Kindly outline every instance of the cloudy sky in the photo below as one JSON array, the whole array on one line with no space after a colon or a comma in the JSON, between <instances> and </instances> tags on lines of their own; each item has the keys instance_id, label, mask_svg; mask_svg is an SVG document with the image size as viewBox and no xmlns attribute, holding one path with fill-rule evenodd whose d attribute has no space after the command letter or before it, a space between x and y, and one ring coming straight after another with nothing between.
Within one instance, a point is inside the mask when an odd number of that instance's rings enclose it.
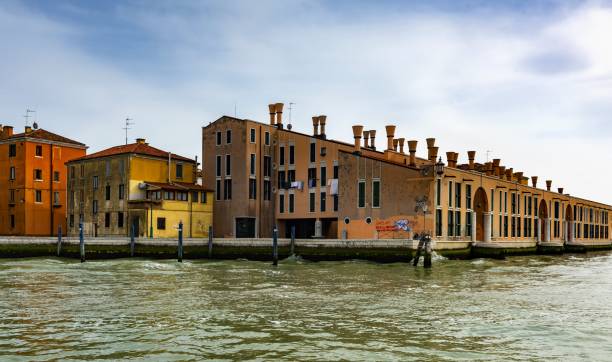
<instances>
[{"instance_id":1,"label":"cloudy sky","mask_svg":"<svg viewBox=\"0 0 612 362\"><path fill-rule=\"evenodd\" d=\"M351 125L359 123L384 135L384 124L397 124L397 136L420 140L419 155L426 155L424 138L435 136L442 151L460 151L460 162L466 162L466 150L476 149L478 162L501 157L503 165L553 181L553 187L564 187L567 193L612 204L610 188L612 152L612 2L538 1L363 1L20 1L0 0L0 123L23 127L25 110L34 108L40 127L86 142L92 152L124 142L123 120L129 116L135 122L129 138L145 137L152 145L191 157L201 154L201 127L225 114L267 122L267 103L274 102L294 103L292 117L295 130L311 132L311 115L328 115L328 136L351 142Z\"/></svg>"}]
</instances>

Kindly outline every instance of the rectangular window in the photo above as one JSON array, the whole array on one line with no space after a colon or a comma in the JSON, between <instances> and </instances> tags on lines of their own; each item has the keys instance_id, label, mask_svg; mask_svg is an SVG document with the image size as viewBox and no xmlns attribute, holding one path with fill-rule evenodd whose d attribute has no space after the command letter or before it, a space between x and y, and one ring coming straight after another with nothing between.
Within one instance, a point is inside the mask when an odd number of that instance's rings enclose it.
<instances>
[{"instance_id":1,"label":"rectangular window","mask_svg":"<svg viewBox=\"0 0 612 362\"><path fill-rule=\"evenodd\" d=\"M43 179L42 169L35 169L34 172L34 179L38 181L39 181Z\"/></svg>"},{"instance_id":2,"label":"rectangular window","mask_svg":"<svg viewBox=\"0 0 612 362\"><path fill-rule=\"evenodd\" d=\"M495 198L495 194L494 189L491 189L490 192L491 198L491 202L490 211L493 212L494 210ZM490 224L493 225L493 224L494 223Z\"/></svg>"},{"instance_id":3,"label":"rectangular window","mask_svg":"<svg viewBox=\"0 0 612 362\"><path fill-rule=\"evenodd\" d=\"M466 185L466 208L469 210L473 209L472 208L471 187L471 185Z\"/></svg>"},{"instance_id":4,"label":"rectangular window","mask_svg":"<svg viewBox=\"0 0 612 362\"><path fill-rule=\"evenodd\" d=\"M111 198L111 187L110 185L106 185L105 190L105 200L109 201Z\"/></svg>"},{"instance_id":5,"label":"rectangular window","mask_svg":"<svg viewBox=\"0 0 612 362\"><path fill-rule=\"evenodd\" d=\"M198 203L199 199L199 192L195 191L192 191L191 194L191 202L194 203Z\"/></svg>"},{"instance_id":6,"label":"rectangular window","mask_svg":"<svg viewBox=\"0 0 612 362\"><path fill-rule=\"evenodd\" d=\"M507 205L508 197L507 192L504 192L504 213L507 213L508 207L507 209Z\"/></svg>"},{"instance_id":7,"label":"rectangular window","mask_svg":"<svg viewBox=\"0 0 612 362\"><path fill-rule=\"evenodd\" d=\"M360 208L364 208L365 206L365 193L366 185L365 180L362 180L358 182L358 207Z\"/></svg>"},{"instance_id":8,"label":"rectangular window","mask_svg":"<svg viewBox=\"0 0 612 362\"><path fill-rule=\"evenodd\" d=\"M326 210L326 192L321 192L320 195L320 208L321 212L325 212Z\"/></svg>"},{"instance_id":9,"label":"rectangular window","mask_svg":"<svg viewBox=\"0 0 612 362\"><path fill-rule=\"evenodd\" d=\"M284 165L285 163L285 148L284 146L280 146L279 149L279 165Z\"/></svg>"},{"instance_id":10,"label":"rectangular window","mask_svg":"<svg viewBox=\"0 0 612 362\"><path fill-rule=\"evenodd\" d=\"M38 203L42 203L42 191L40 190L35 190L35 202Z\"/></svg>"},{"instance_id":11,"label":"rectangular window","mask_svg":"<svg viewBox=\"0 0 612 362\"><path fill-rule=\"evenodd\" d=\"M157 220L157 229L160 230L165 230L166 228L166 219L163 217L158 217Z\"/></svg>"},{"instance_id":12,"label":"rectangular window","mask_svg":"<svg viewBox=\"0 0 612 362\"><path fill-rule=\"evenodd\" d=\"M94 215L98 213L98 202L97 200L93 200L92 203L92 211Z\"/></svg>"},{"instance_id":13,"label":"rectangular window","mask_svg":"<svg viewBox=\"0 0 612 362\"><path fill-rule=\"evenodd\" d=\"M315 188L317 185L317 181L316 168L309 168L308 171L308 187L311 188Z\"/></svg>"},{"instance_id":14,"label":"rectangular window","mask_svg":"<svg viewBox=\"0 0 612 362\"><path fill-rule=\"evenodd\" d=\"M227 154L229 155L226 155L225 175L228 176L232 175L231 174L231 155Z\"/></svg>"},{"instance_id":15,"label":"rectangular window","mask_svg":"<svg viewBox=\"0 0 612 362\"><path fill-rule=\"evenodd\" d=\"M326 166L321 166L320 170L321 172L320 176L321 180L321 186L323 187L327 185L327 181Z\"/></svg>"},{"instance_id":16,"label":"rectangular window","mask_svg":"<svg viewBox=\"0 0 612 362\"><path fill-rule=\"evenodd\" d=\"M517 229L517 237L521 237L521 219L520 217L516 217Z\"/></svg>"},{"instance_id":17,"label":"rectangular window","mask_svg":"<svg viewBox=\"0 0 612 362\"><path fill-rule=\"evenodd\" d=\"M504 216L504 237L508 237L508 216L506 216L508 215Z\"/></svg>"},{"instance_id":18,"label":"rectangular window","mask_svg":"<svg viewBox=\"0 0 612 362\"><path fill-rule=\"evenodd\" d=\"M285 176L285 171L279 171L278 174L278 185L279 189L284 189L289 188L285 186L286 181Z\"/></svg>"},{"instance_id":19,"label":"rectangular window","mask_svg":"<svg viewBox=\"0 0 612 362\"><path fill-rule=\"evenodd\" d=\"M73 179L75 178L75 166L71 166L70 169L70 178Z\"/></svg>"},{"instance_id":20,"label":"rectangular window","mask_svg":"<svg viewBox=\"0 0 612 362\"><path fill-rule=\"evenodd\" d=\"M338 211L338 209L339 199L337 193L336 195L333 195L333 209L334 211Z\"/></svg>"},{"instance_id":21,"label":"rectangular window","mask_svg":"<svg viewBox=\"0 0 612 362\"><path fill-rule=\"evenodd\" d=\"M439 206L441 205L441 179L437 179L436 186L436 205ZM438 235L436 236L440 236L442 235Z\"/></svg>"},{"instance_id":22,"label":"rectangular window","mask_svg":"<svg viewBox=\"0 0 612 362\"><path fill-rule=\"evenodd\" d=\"M249 199L251 199L255 200L257 195L257 187L256 180L254 179L249 179Z\"/></svg>"},{"instance_id":23,"label":"rectangular window","mask_svg":"<svg viewBox=\"0 0 612 362\"><path fill-rule=\"evenodd\" d=\"M10 224L12 229L16 228L15 227L15 215L10 215Z\"/></svg>"},{"instance_id":24,"label":"rectangular window","mask_svg":"<svg viewBox=\"0 0 612 362\"><path fill-rule=\"evenodd\" d=\"M165 191L164 194L164 200L175 200L175 195L174 191Z\"/></svg>"},{"instance_id":25,"label":"rectangular window","mask_svg":"<svg viewBox=\"0 0 612 362\"><path fill-rule=\"evenodd\" d=\"M516 196L518 196L514 193L512 193L511 196L511 208L512 214L516 214ZM512 236L514 236L513 234Z\"/></svg>"},{"instance_id":26,"label":"rectangular window","mask_svg":"<svg viewBox=\"0 0 612 362\"><path fill-rule=\"evenodd\" d=\"M289 164L292 165L295 163L295 147L294 145L290 145L289 148Z\"/></svg>"},{"instance_id":27,"label":"rectangular window","mask_svg":"<svg viewBox=\"0 0 612 362\"><path fill-rule=\"evenodd\" d=\"M380 207L380 180L373 180L372 183L372 207L376 208Z\"/></svg>"},{"instance_id":28,"label":"rectangular window","mask_svg":"<svg viewBox=\"0 0 612 362\"><path fill-rule=\"evenodd\" d=\"M53 174L53 181L55 182L59 182L60 180L60 173L58 171L54 171Z\"/></svg>"},{"instance_id":29,"label":"rectangular window","mask_svg":"<svg viewBox=\"0 0 612 362\"><path fill-rule=\"evenodd\" d=\"M255 154L250 154L250 175L255 175L256 163L256 158Z\"/></svg>"},{"instance_id":30,"label":"rectangular window","mask_svg":"<svg viewBox=\"0 0 612 362\"><path fill-rule=\"evenodd\" d=\"M250 131L250 143L255 143L256 141L256 133L254 128L251 128Z\"/></svg>"},{"instance_id":31,"label":"rectangular window","mask_svg":"<svg viewBox=\"0 0 612 362\"><path fill-rule=\"evenodd\" d=\"M333 168L333 177L334 179L338 179L339 178L338 174L339 176L339 169L338 165L334 165Z\"/></svg>"},{"instance_id":32,"label":"rectangular window","mask_svg":"<svg viewBox=\"0 0 612 362\"><path fill-rule=\"evenodd\" d=\"M118 212L117 217L117 224L118 228L123 228L124 226L124 213L122 212Z\"/></svg>"},{"instance_id":33,"label":"rectangular window","mask_svg":"<svg viewBox=\"0 0 612 362\"><path fill-rule=\"evenodd\" d=\"M466 236L472 236L472 212L466 212ZM467 193L467 190L466 191Z\"/></svg>"},{"instance_id":34,"label":"rectangular window","mask_svg":"<svg viewBox=\"0 0 612 362\"><path fill-rule=\"evenodd\" d=\"M10 167L9 181L10 180L15 180L16 176L15 167Z\"/></svg>"},{"instance_id":35,"label":"rectangular window","mask_svg":"<svg viewBox=\"0 0 612 362\"><path fill-rule=\"evenodd\" d=\"M43 150L42 145L36 145L35 150L35 156L38 157L42 157L43 155Z\"/></svg>"},{"instance_id":36,"label":"rectangular window","mask_svg":"<svg viewBox=\"0 0 612 362\"><path fill-rule=\"evenodd\" d=\"M222 156L218 155L216 157L216 176L219 177L221 176L221 157Z\"/></svg>"},{"instance_id":37,"label":"rectangular window","mask_svg":"<svg viewBox=\"0 0 612 362\"><path fill-rule=\"evenodd\" d=\"M503 193L501 190L499 193L499 201L500 199L499 207L499 211L501 214L502 210L502 205ZM501 224L500 225L501 227Z\"/></svg>"},{"instance_id":38,"label":"rectangular window","mask_svg":"<svg viewBox=\"0 0 612 362\"><path fill-rule=\"evenodd\" d=\"M110 218L111 220L110 213L108 212L106 212L104 216L105 216L104 225L105 228L109 228L110 226Z\"/></svg>"},{"instance_id":39,"label":"rectangular window","mask_svg":"<svg viewBox=\"0 0 612 362\"><path fill-rule=\"evenodd\" d=\"M264 177L270 177L272 173L272 169L271 164L272 164L270 156L264 156Z\"/></svg>"},{"instance_id":40,"label":"rectangular window","mask_svg":"<svg viewBox=\"0 0 612 362\"><path fill-rule=\"evenodd\" d=\"M316 145L313 141L311 144L310 142L310 163L315 162L316 158Z\"/></svg>"},{"instance_id":41,"label":"rectangular window","mask_svg":"<svg viewBox=\"0 0 612 362\"><path fill-rule=\"evenodd\" d=\"M516 217L512 217L511 220L511 237L515 237L516 235Z\"/></svg>"},{"instance_id":42,"label":"rectangular window","mask_svg":"<svg viewBox=\"0 0 612 362\"><path fill-rule=\"evenodd\" d=\"M99 176L93 176L92 183L93 189L96 190L97 190L99 186L98 177Z\"/></svg>"},{"instance_id":43,"label":"rectangular window","mask_svg":"<svg viewBox=\"0 0 612 362\"><path fill-rule=\"evenodd\" d=\"M453 194L453 182L451 181L449 181L448 188L448 204L449 208L451 208L453 207L452 202L453 204L452 192ZM452 219L452 216L449 217Z\"/></svg>"},{"instance_id":44,"label":"rectangular window","mask_svg":"<svg viewBox=\"0 0 612 362\"><path fill-rule=\"evenodd\" d=\"M177 190L176 195L176 200L181 201L188 201L188 193L186 192L178 192Z\"/></svg>"},{"instance_id":45,"label":"rectangular window","mask_svg":"<svg viewBox=\"0 0 612 362\"><path fill-rule=\"evenodd\" d=\"M9 202L14 203L15 201L15 191L16 190L12 189L10 190L9 191Z\"/></svg>"},{"instance_id":46,"label":"rectangular window","mask_svg":"<svg viewBox=\"0 0 612 362\"><path fill-rule=\"evenodd\" d=\"M216 200L221 200L221 180L216 180L216 186L215 190L216 194Z\"/></svg>"},{"instance_id":47,"label":"rectangular window","mask_svg":"<svg viewBox=\"0 0 612 362\"><path fill-rule=\"evenodd\" d=\"M266 201L270 201L271 199L271 181L267 180L264 180L264 185L263 183L264 189L264 200Z\"/></svg>"},{"instance_id":48,"label":"rectangular window","mask_svg":"<svg viewBox=\"0 0 612 362\"><path fill-rule=\"evenodd\" d=\"M289 194L289 213L293 213L295 209L295 195L293 194Z\"/></svg>"},{"instance_id":49,"label":"rectangular window","mask_svg":"<svg viewBox=\"0 0 612 362\"><path fill-rule=\"evenodd\" d=\"M118 190L118 196L119 200L123 200L125 197L125 186L124 184L120 184Z\"/></svg>"},{"instance_id":50,"label":"rectangular window","mask_svg":"<svg viewBox=\"0 0 612 362\"><path fill-rule=\"evenodd\" d=\"M436 227L435 225L436 231L436 236L442 236L442 211L441 209L437 209L436 212Z\"/></svg>"},{"instance_id":51,"label":"rectangular window","mask_svg":"<svg viewBox=\"0 0 612 362\"><path fill-rule=\"evenodd\" d=\"M72 227L70 228L74 227L74 215L72 214L70 215L69 216L69 227Z\"/></svg>"},{"instance_id":52,"label":"rectangular window","mask_svg":"<svg viewBox=\"0 0 612 362\"><path fill-rule=\"evenodd\" d=\"M448 218L447 229L448 236L451 237L454 235L454 223L453 221L454 217L454 212L450 210L447 213Z\"/></svg>"},{"instance_id":53,"label":"rectangular window","mask_svg":"<svg viewBox=\"0 0 612 362\"><path fill-rule=\"evenodd\" d=\"M461 208L461 198L462 184L460 183L456 183L455 186L455 208ZM460 235L460 233L456 233L456 235Z\"/></svg>"},{"instance_id":54,"label":"rectangular window","mask_svg":"<svg viewBox=\"0 0 612 362\"><path fill-rule=\"evenodd\" d=\"M176 164L175 167L175 174L177 179L179 179L183 178L183 165L181 164Z\"/></svg>"},{"instance_id":55,"label":"rectangular window","mask_svg":"<svg viewBox=\"0 0 612 362\"><path fill-rule=\"evenodd\" d=\"M285 211L285 196L284 194L280 194L279 197L279 213L284 213Z\"/></svg>"},{"instance_id":56,"label":"rectangular window","mask_svg":"<svg viewBox=\"0 0 612 362\"><path fill-rule=\"evenodd\" d=\"M220 146L222 141L221 141L222 139L221 132L217 131L219 132L216 132L216 145L219 146Z\"/></svg>"},{"instance_id":57,"label":"rectangular window","mask_svg":"<svg viewBox=\"0 0 612 362\"><path fill-rule=\"evenodd\" d=\"M60 205L60 193L58 191L54 191L53 195L53 199L54 205Z\"/></svg>"},{"instance_id":58,"label":"rectangular window","mask_svg":"<svg viewBox=\"0 0 612 362\"><path fill-rule=\"evenodd\" d=\"M315 212L315 194L316 193L312 192L310 193L309 194L309 211L311 212Z\"/></svg>"},{"instance_id":59,"label":"rectangular window","mask_svg":"<svg viewBox=\"0 0 612 362\"><path fill-rule=\"evenodd\" d=\"M226 144L231 144L232 142L232 131L230 130L226 130Z\"/></svg>"},{"instance_id":60,"label":"rectangular window","mask_svg":"<svg viewBox=\"0 0 612 362\"><path fill-rule=\"evenodd\" d=\"M460 211L456 211L455 214L455 234L456 236L460 236L462 235L461 230L461 213Z\"/></svg>"},{"instance_id":61,"label":"rectangular window","mask_svg":"<svg viewBox=\"0 0 612 362\"><path fill-rule=\"evenodd\" d=\"M267 130L264 134L264 137L265 145L268 146L270 145L270 134Z\"/></svg>"},{"instance_id":62,"label":"rectangular window","mask_svg":"<svg viewBox=\"0 0 612 362\"><path fill-rule=\"evenodd\" d=\"M224 200L231 200L232 198L232 184L231 179L225 179L224 182Z\"/></svg>"},{"instance_id":63,"label":"rectangular window","mask_svg":"<svg viewBox=\"0 0 612 362\"><path fill-rule=\"evenodd\" d=\"M201 192L200 199L200 203L206 204L207 202L207 193L208 192L205 191Z\"/></svg>"},{"instance_id":64,"label":"rectangular window","mask_svg":"<svg viewBox=\"0 0 612 362\"><path fill-rule=\"evenodd\" d=\"M10 144L9 147L9 157L16 157L16 144Z\"/></svg>"}]
</instances>

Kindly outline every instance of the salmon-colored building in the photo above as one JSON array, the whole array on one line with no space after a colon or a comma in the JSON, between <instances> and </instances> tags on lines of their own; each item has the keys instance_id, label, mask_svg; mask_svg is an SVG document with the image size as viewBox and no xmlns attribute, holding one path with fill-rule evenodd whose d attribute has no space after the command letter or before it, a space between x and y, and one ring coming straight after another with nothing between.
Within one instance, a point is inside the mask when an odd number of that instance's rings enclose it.
<instances>
[{"instance_id":1,"label":"salmon-colored building","mask_svg":"<svg viewBox=\"0 0 612 362\"><path fill-rule=\"evenodd\" d=\"M546 181L546 188L539 187L537 177L529 178L497 159L483 164L475 162L475 151L466 152L468 162L458 163L459 153L447 152L445 163L439 156L434 137L426 139L427 157L417 157L417 141L395 136L396 126L385 125L385 139L377 144L376 130L366 130L360 125L352 126L353 144L326 138L325 130L327 116L313 116L313 134L296 132L282 122L282 103L269 105L270 121L265 123L225 116L203 128L203 156L204 186L215 191L214 220L214 234L218 237L270 237L274 228L278 228L280 237L289 236L290 228L295 227L297 238L386 239L411 239L418 233L431 233L439 248L462 248L474 242L512 243L512 247L531 247L538 243L568 243L579 242L609 244L610 213L612 206L570 195L562 188L552 190L552 181Z\"/></svg>"},{"instance_id":2,"label":"salmon-colored building","mask_svg":"<svg viewBox=\"0 0 612 362\"><path fill-rule=\"evenodd\" d=\"M24 133L14 134L12 126L0 126L0 186L0 235L21 235L42 236L55 235L60 227L66 233L66 168L65 163L69 160L86 155L86 145L43 129L34 129L26 127Z\"/></svg>"}]
</instances>

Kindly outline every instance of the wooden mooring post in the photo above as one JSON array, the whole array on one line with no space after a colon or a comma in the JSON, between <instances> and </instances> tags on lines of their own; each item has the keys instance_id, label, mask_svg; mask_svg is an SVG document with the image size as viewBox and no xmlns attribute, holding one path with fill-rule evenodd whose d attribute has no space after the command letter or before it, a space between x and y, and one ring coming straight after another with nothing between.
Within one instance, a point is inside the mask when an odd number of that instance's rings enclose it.
<instances>
[{"instance_id":1,"label":"wooden mooring post","mask_svg":"<svg viewBox=\"0 0 612 362\"><path fill-rule=\"evenodd\" d=\"M417 266L420 258L421 254L423 254L424 262L424 268L432 268L432 252L431 237L428 235L423 235L420 239L414 259L413 266Z\"/></svg>"},{"instance_id":2,"label":"wooden mooring post","mask_svg":"<svg viewBox=\"0 0 612 362\"><path fill-rule=\"evenodd\" d=\"M210 259L212 258L213 244L213 227L211 226L209 226L208 233L208 258Z\"/></svg>"},{"instance_id":3,"label":"wooden mooring post","mask_svg":"<svg viewBox=\"0 0 612 362\"><path fill-rule=\"evenodd\" d=\"M294 256L295 256L295 226L291 226L291 242L290 247L291 255Z\"/></svg>"},{"instance_id":4,"label":"wooden mooring post","mask_svg":"<svg viewBox=\"0 0 612 362\"><path fill-rule=\"evenodd\" d=\"M81 263L85 262L85 246L83 230L83 224L81 221L79 224L79 243L80 255Z\"/></svg>"},{"instance_id":5,"label":"wooden mooring post","mask_svg":"<svg viewBox=\"0 0 612 362\"><path fill-rule=\"evenodd\" d=\"M58 227L58 232L57 249L57 255L59 258L61 254L62 238L62 229L60 224Z\"/></svg>"},{"instance_id":6,"label":"wooden mooring post","mask_svg":"<svg viewBox=\"0 0 612 362\"><path fill-rule=\"evenodd\" d=\"M182 221L179 222L178 231L178 262L182 262L183 260L183 225Z\"/></svg>"},{"instance_id":7,"label":"wooden mooring post","mask_svg":"<svg viewBox=\"0 0 612 362\"><path fill-rule=\"evenodd\" d=\"M278 229L275 227L273 230L273 266L277 266L278 264Z\"/></svg>"}]
</instances>

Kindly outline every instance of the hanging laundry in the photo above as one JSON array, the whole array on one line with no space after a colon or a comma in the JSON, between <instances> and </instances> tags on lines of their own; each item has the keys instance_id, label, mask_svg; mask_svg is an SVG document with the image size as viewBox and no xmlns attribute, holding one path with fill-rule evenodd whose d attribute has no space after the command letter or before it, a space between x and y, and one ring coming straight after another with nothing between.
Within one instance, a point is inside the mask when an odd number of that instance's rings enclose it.
<instances>
[{"instance_id":1,"label":"hanging laundry","mask_svg":"<svg viewBox=\"0 0 612 362\"><path fill-rule=\"evenodd\" d=\"M330 188L330 194L333 195L338 195L338 179L331 179Z\"/></svg>"}]
</instances>

